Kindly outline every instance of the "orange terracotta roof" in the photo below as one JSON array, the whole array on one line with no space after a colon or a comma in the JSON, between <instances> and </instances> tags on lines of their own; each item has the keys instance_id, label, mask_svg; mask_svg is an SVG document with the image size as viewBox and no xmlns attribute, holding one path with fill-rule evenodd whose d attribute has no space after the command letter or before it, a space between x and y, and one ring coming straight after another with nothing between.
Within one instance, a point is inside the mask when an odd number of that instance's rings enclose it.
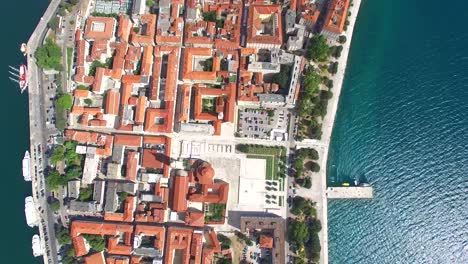
<instances>
[{"instance_id":1,"label":"orange terracotta roof","mask_svg":"<svg viewBox=\"0 0 468 264\"><path fill-rule=\"evenodd\" d=\"M144 136L143 141L144 144L155 144L159 145L160 144L165 144L167 140L167 138L162 136Z\"/></svg>"},{"instance_id":2,"label":"orange terracotta roof","mask_svg":"<svg viewBox=\"0 0 468 264\"><path fill-rule=\"evenodd\" d=\"M186 228L178 227L170 226L167 231L166 243L167 243L165 255L164 263L173 263L174 254L174 250L178 250L181 254L181 264L188 264L190 257L190 246L192 238L192 228Z\"/></svg>"},{"instance_id":3,"label":"orange terracotta roof","mask_svg":"<svg viewBox=\"0 0 468 264\"><path fill-rule=\"evenodd\" d=\"M135 123L139 125L141 125L144 123L147 100L146 96L139 96L136 104Z\"/></svg>"},{"instance_id":4,"label":"orange terracotta roof","mask_svg":"<svg viewBox=\"0 0 468 264\"><path fill-rule=\"evenodd\" d=\"M104 257L103 251L99 252L98 252L86 257L85 258L85 264L106 264Z\"/></svg>"},{"instance_id":5,"label":"orange terracotta roof","mask_svg":"<svg viewBox=\"0 0 468 264\"><path fill-rule=\"evenodd\" d=\"M175 177L174 181L173 196L173 200L172 209L177 212L183 212L187 210L187 203L188 181L188 177L180 176L173 176Z\"/></svg>"},{"instance_id":6,"label":"orange terracotta roof","mask_svg":"<svg viewBox=\"0 0 468 264\"><path fill-rule=\"evenodd\" d=\"M153 149L144 149L143 152L142 167L147 168L162 169L167 158L166 157L164 153L160 153Z\"/></svg>"},{"instance_id":7,"label":"orange terracotta roof","mask_svg":"<svg viewBox=\"0 0 468 264\"><path fill-rule=\"evenodd\" d=\"M183 79L185 81L200 80L204 80L213 81L217 79L216 72L218 68L217 65L220 63L217 61L221 60L217 57L213 57L213 50L210 48L185 48L184 51ZM209 57L213 58L213 64L212 71L195 71L194 66L194 58L199 57Z\"/></svg>"},{"instance_id":8,"label":"orange terracotta roof","mask_svg":"<svg viewBox=\"0 0 468 264\"><path fill-rule=\"evenodd\" d=\"M77 236L72 238L73 245L75 250L75 254L77 257L85 255L88 253L88 249L87 249L85 240L83 236Z\"/></svg>"},{"instance_id":9,"label":"orange terracotta roof","mask_svg":"<svg viewBox=\"0 0 468 264\"><path fill-rule=\"evenodd\" d=\"M339 34L343 32L347 16L348 16L348 11L350 0L333 0L329 7L323 30Z\"/></svg>"},{"instance_id":10,"label":"orange terracotta roof","mask_svg":"<svg viewBox=\"0 0 468 264\"><path fill-rule=\"evenodd\" d=\"M85 90L75 89L74 92L74 97L81 98L85 98L89 97L90 93L90 91L89 90Z\"/></svg>"},{"instance_id":11,"label":"orange terracotta roof","mask_svg":"<svg viewBox=\"0 0 468 264\"><path fill-rule=\"evenodd\" d=\"M129 261L128 257L116 256L110 256L106 258L106 260L107 264L129 264ZM130 262L133 264L137 264L140 262ZM132 260L133 258L135 256L132 256Z\"/></svg>"},{"instance_id":12,"label":"orange terracotta roof","mask_svg":"<svg viewBox=\"0 0 468 264\"><path fill-rule=\"evenodd\" d=\"M135 235L145 234L144 235L144 236L148 236L155 237L154 248L158 249L159 250L163 250L164 246L165 236L165 228L162 226L153 226L137 224L135 228Z\"/></svg>"},{"instance_id":13,"label":"orange terracotta roof","mask_svg":"<svg viewBox=\"0 0 468 264\"><path fill-rule=\"evenodd\" d=\"M201 262L202 253L203 239L203 234L201 233L193 233L191 246L190 253L191 251L191 255L194 261L193 263L196 264L200 264Z\"/></svg>"},{"instance_id":14,"label":"orange terracotta roof","mask_svg":"<svg viewBox=\"0 0 468 264\"><path fill-rule=\"evenodd\" d=\"M199 227L203 227L205 222L204 219L205 215L203 212L199 211L196 211L190 210L186 212L185 220L185 224L189 226Z\"/></svg>"},{"instance_id":15,"label":"orange terracotta roof","mask_svg":"<svg viewBox=\"0 0 468 264\"><path fill-rule=\"evenodd\" d=\"M107 125L107 121L105 120L95 119L93 119L88 121L88 126L92 126L105 127Z\"/></svg>"},{"instance_id":16,"label":"orange terracotta roof","mask_svg":"<svg viewBox=\"0 0 468 264\"><path fill-rule=\"evenodd\" d=\"M260 235L260 243L259 243L261 248L266 248L270 249L273 248L273 241L274 241L272 237L271 236L263 235L264 234Z\"/></svg>"},{"instance_id":17,"label":"orange terracotta roof","mask_svg":"<svg viewBox=\"0 0 468 264\"><path fill-rule=\"evenodd\" d=\"M114 142L115 145L127 146L134 147L141 147L142 145L142 136L133 135L117 134L119 135L115 135Z\"/></svg>"},{"instance_id":18,"label":"orange terracotta roof","mask_svg":"<svg viewBox=\"0 0 468 264\"><path fill-rule=\"evenodd\" d=\"M93 17L91 16L87 18L84 37L86 39L110 39L114 36L113 35L115 24L115 19L110 17Z\"/></svg>"},{"instance_id":19,"label":"orange terracotta roof","mask_svg":"<svg viewBox=\"0 0 468 264\"><path fill-rule=\"evenodd\" d=\"M151 75L152 64L153 58L153 46L145 46L143 50L142 62L141 67L141 73L139 73L143 76L147 76Z\"/></svg>"},{"instance_id":20,"label":"orange terracotta roof","mask_svg":"<svg viewBox=\"0 0 468 264\"><path fill-rule=\"evenodd\" d=\"M126 171L126 179L130 181L136 181L136 178L138 170L139 157L139 153L137 152L131 151L133 152L128 152L127 156Z\"/></svg>"},{"instance_id":21,"label":"orange terracotta roof","mask_svg":"<svg viewBox=\"0 0 468 264\"><path fill-rule=\"evenodd\" d=\"M129 18L126 15L122 14L119 17L119 24L117 33L117 37L120 38L121 41L128 42L131 30L133 25Z\"/></svg>"},{"instance_id":22,"label":"orange terracotta roof","mask_svg":"<svg viewBox=\"0 0 468 264\"><path fill-rule=\"evenodd\" d=\"M254 4L249 6L248 18L247 27L247 43L271 44L276 45L281 45L283 40L282 31L282 22L281 5L268 5ZM271 20L276 21L276 24L273 24L271 35L262 34L263 28L264 28L263 21L265 20L264 16L273 16L276 18L267 18Z\"/></svg>"},{"instance_id":23,"label":"orange terracotta roof","mask_svg":"<svg viewBox=\"0 0 468 264\"><path fill-rule=\"evenodd\" d=\"M185 84L180 86L179 91L180 98L179 100L179 104L178 115L179 113L178 121L181 122L185 122L189 120L190 108L190 96L191 86L187 84Z\"/></svg>"},{"instance_id":24,"label":"orange terracotta roof","mask_svg":"<svg viewBox=\"0 0 468 264\"><path fill-rule=\"evenodd\" d=\"M141 46L150 45L154 45L154 38L156 27L156 22L157 16L153 14L145 14L140 16L140 20L143 25L146 25L139 30L142 31L144 27L146 32L135 33L137 32L133 31L132 30L130 37L130 43L131 43L135 45L143 45Z\"/></svg>"},{"instance_id":25,"label":"orange terracotta roof","mask_svg":"<svg viewBox=\"0 0 468 264\"><path fill-rule=\"evenodd\" d=\"M169 133L172 131L173 123L174 102L169 100L166 104L166 109L160 109L148 108L146 112L145 129L143 129L147 132L163 133L161 132Z\"/></svg>"},{"instance_id":26,"label":"orange terracotta roof","mask_svg":"<svg viewBox=\"0 0 468 264\"><path fill-rule=\"evenodd\" d=\"M119 111L119 106L120 93L114 90L111 90L107 92L105 98L105 113L108 114L114 115L118 115Z\"/></svg>"}]
</instances>

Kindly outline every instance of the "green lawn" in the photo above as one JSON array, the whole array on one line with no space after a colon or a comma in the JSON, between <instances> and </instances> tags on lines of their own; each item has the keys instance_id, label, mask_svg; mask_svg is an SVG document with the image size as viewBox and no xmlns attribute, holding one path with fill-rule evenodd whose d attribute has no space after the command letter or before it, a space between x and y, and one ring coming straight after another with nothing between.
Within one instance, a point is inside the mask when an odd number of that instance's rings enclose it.
<instances>
[{"instance_id":1,"label":"green lawn","mask_svg":"<svg viewBox=\"0 0 468 264\"><path fill-rule=\"evenodd\" d=\"M67 47L67 70L68 76L70 79L71 75L71 71L73 55L73 48L71 47Z\"/></svg>"},{"instance_id":2,"label":"green lawn","mask_svg":"<svg viewBox=\"0 0 468 264\"><path fill-rule=\"evenodd\" d=\"M215 112L215 98L202 98L202 112Z\"/></svg>"},{"instance_id":3,"label":"green lawn","mask_svg":"<svg viewBox=\"0 0 468 264\"><path fill-rule=\"evenodd\" d=\"M269 147L258 145L239 145L237 150L252 155L247 155L247 158L260 159L266 159L266 180L280 180L280 189L282 189L282 180L280 176L280 160L285 159L284 155L286 150L282 147Z\"/></svg>"}]
</instances>

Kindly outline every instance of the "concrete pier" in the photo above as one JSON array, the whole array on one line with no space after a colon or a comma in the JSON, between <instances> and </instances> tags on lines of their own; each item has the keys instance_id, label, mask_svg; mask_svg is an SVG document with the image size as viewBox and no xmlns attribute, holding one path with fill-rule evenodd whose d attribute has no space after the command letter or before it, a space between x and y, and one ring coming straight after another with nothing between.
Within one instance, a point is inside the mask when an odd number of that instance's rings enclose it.
<instances>
[{"instance_id":1,"label":"concrete pier","mask_svg":"<svg viewBox=\"0 0 468 264\"><path fill-rule=\"evenodd\" d=\"M372 199L373 197L373 190L372 186L355 186L353 187L328 187L326 192L327 198L332 199Z\"/></svg>"}]
</instances>

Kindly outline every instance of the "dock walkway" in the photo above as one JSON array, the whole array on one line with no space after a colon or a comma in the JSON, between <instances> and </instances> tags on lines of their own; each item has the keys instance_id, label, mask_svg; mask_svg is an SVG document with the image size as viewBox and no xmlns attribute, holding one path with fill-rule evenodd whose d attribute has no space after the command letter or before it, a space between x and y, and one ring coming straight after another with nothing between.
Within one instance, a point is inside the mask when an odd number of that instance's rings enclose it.
<instances>
[{"instance_id":1,"label":"dock walkway","mask_svg":"<svg viewBox=\"0 0 468 264\"><path fill-rule=\"evenodd\" d=\"M373 197L373 190L372 186L357 186L353 187L328 187L326 193L328 199L372 199Z\"/></svg>"}]
</instances>

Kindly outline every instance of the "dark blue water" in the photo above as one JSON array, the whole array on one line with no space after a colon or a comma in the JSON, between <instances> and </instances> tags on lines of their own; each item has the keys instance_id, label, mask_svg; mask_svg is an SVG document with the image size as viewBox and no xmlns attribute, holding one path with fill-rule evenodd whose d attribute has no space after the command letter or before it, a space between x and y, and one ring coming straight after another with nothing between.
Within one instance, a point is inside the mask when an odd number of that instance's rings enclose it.
<instances>
[{"instance_id":1,"label":"dark blue water","mask_svg":"<svg viewBox=\"0 0 468 264\"><path fill-rule=\"evenodd\" d=\"M1 128L0 132L1 142L1 189L0 193L1 209L0 222L1 226L0 251L1 258L0 263L16 263L21 264L42 263L42 258L36 258L32 257L31 241L32 235L38 232L37 228L33 229L27 226L24 213L24 198L31 194L31 184L24 182L21 170L21 163L25 150L29 149L29 133L27 92L21 95L17 85L8 79L8 65L16 66L26 61L19 50L21 42L26 42L46 8L49 2L48 0L32 0L30 1L2 1L2 13L0 20L2 27L2 35L0 45L2 51L0 77L2 90L0 108Z\"/></svg>"},{"instance_id":2,"label":"dark blue water","mask_svg":"<svg viewBox=\"0 0 468 264\"><path fill-rule=\"evenodd\" d=\"M430 0L396 0L390 1L364 0L358 18L334 131L328 167L330 181L342 182L350 178L365 176L373 184L375 198L371 201L331 201L329 205L329 249L330 263L370 263L468 263L468 22L468 1L457 0L445 2Z\"/></svg>"}]
</instances>

